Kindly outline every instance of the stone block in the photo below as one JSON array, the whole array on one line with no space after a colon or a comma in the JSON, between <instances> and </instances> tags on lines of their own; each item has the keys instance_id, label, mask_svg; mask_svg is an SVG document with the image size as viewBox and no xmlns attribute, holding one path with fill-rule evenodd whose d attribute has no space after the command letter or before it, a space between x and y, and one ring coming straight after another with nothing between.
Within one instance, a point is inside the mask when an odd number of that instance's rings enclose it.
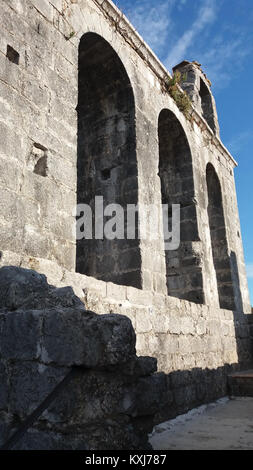
<instances>
[{"instance_id":1,"label":"stone block","mask_svg":"<svg viewBox=\"0 0 253 470\"><path fill-rule=\"evenodd\" d=\"M23 93L26 98L33 101L40 110L44 110L46 112L48 109L50 97L50 93L48 88L44 85L40 83L39 84L36 80L32 80L30 76L30 80L25 80L23 86Z\"/></svg>"},{"instance_id":2,"label":"stone block","mask_svg":"<svg viewBox=\"0 0 253 470\"><path fill-rule=\"evenodd\" d=\"M56 263L52 261L44 259L39 258L27 257L28 258L24 258L21 264L21 267L34 270L41 274L43 274L47 276L48 283L54 285L58 286L58 285L61 281L63 277L63 269Z\"/></svg>"},{"instance_id":3,"label":"stone block","mask_svg":"<svg viewBox=\"0 0 253 470\"><path fill-rule=\"evenodd\" d=\"M22 169L17 160L8 158L1 158L1 155L0 157L0 180L1 186L9 189L15 192L17 192L19 189L21 183L22 177Z\"/></svg>"},{"instance_id":4,"label":"stone block","mask_svg":"<svg viewBox=\"0 0 253 470\"><path fill-rule=\"evenodd\" d=\"M76 256L76 247L72 242L57 238L52 234L50 236L51 249L50 250L50 258L61 266L69 271L73 270L75 268Z\"/></svg>"},{"instance_id":5,"label":"stone block","mask_svg":"<svg viewBox=\"0 0 253 470\"><path fill-rule=\"evenodd\" d=\"M26 254L35 257L37 256L41 258L48 258L50 251L51 246L50 241L48 234L39 232L37 227L30 225L26 224L24 227L24 250Z\"/></svg>"},{"instance_id":6,"label":"stone block","mask_svg":"<svg viewBox=\"0 0 253 470\"><path fill-rule=\"evenodd\" d=\"M104 315L98 316L92 313L86 312L81 301L75 297L71 288L57 289L47 285L45 276L21 268L5 267L0 270L0 308L4 311L8 310L13 313L8 314L4 313L0 315L2 341L0 347L2 357L6 359L21 360L33 360L38 359L45 364L57 364L61 366L81 365L91 367L124 363L135 354L135 335L130 320L122 315ZM27 306L30 310L24 310Z\"/></svg>"},{"instance_id":7,"label":"stone block","mask_svg":"<svg viewBox=\"0 0 253 470\"><path fill-rule=\"evenodd\" d=\"M92 277L86 276L82 274L76 273L74 271L64 270L64 274L62 280L65 285L69 285L78 288L83 292L81 297L85 296L87 301L87 296L91 300L94 305L97 305L97 309L102 304L101 299L106 297L107 286L106 282L98 280ZM98 310L97 313L101 313Z\"/></svg>"},{"instance_id":8,"label":"stone block","mask_svg":"<svg viewBox=\"0 0 253 470\"><path fill-rule=\"evenodd\" d=\"M77 174L76 167L70 162L66 159L63 158L58 154L54 152L50 151L48 153L48 175L58 182L66 186L72 190L75 190L76 180Z\"/></svg>"},{"instance_id":9,"label":"stone block","mask_svg":"<svg viewBox=\"0 0 253 470\"><path fill-rule=\"evenodd\" d=\"M31 0L31 2L34 6L48 21L52 22L53 20L53 8L51 4L46 0Z\"/></svg>"},{"instance_id":10,"label":"stone block","mask_svg":"<svg viewBox=\"0 0 253 470\"><path fill-rule=\"evenodd\" d=\"M125 286L121 286L111 283L107 283L106 286L106 296L108 299L112 299L118 301L124 302L125 299L126 301L126 295L127 289Z\"/></svg>"},{"instance_id":11,"label":"stone block","mask_svg":"<svg viewBox=\"0 0 253 470\"><path fill-rule=\"evenodd\" d=\"M153 275L149 270L143 269L142 279L143 287L144 290L149 290L150 292L153 288Z\"/></svg>"},{"instance_id":12,"label":"stone block","mask_svg":"<svg viewBox=\"0 0 253 470\"><path fill-rule=\"evenodd\" d=\"M189 372L191 371L175 371L171 373L170 372L169 376L171 387L176 388L182 387L187 385L191 384L192 380L192 374Z\"/></svg>"},{"instance_id":13,"label":"stone block","mask_svg":"<svg viewBox=\"0 0 253 470\"><path fill-rule=\"evenodd\" d=\"M161 341L161 346L162 346L159 352L163 353L164 354L168 354L175 355L179 353L182 354L182 352L180 348L179 338L176 336L168 335L167 337L167 335L163 337L163 341Z\"/></svg>"},{"instance_id":14,"label":"stone block","mask_svg":"<svg viewBox=\"0 0 253 470\"><path fill-rule=\"evenodd\" d=\"M170 318L169 314L165 314L161 313L155 311L152 316L151 319L152 324L152 328L155 333L164 334L168 334L168 333L170 329Z\"/></svg>"},{"instance_id":15,"label":"stone block","mask_svg":"<svg viewBox=\"0 0 253 470\"><path fill-rule=\"evenodd\" d=\"M39 312L33 311L27 312L14 312L7 314L0 314L1 343L0 348L1 357L6 360L15 360L32 361L38 359L40 355L40 351L39 346L42 333L43 317ZM15 291L16 286L14 284L11 289L13 294L8 302L10 310L14 307L15 297L19 294L17 290Z\"/></svg>"},{"instance_id":16,"label":"stone block","mask_svg":"<svg viewBox=\"0 0 253 470\"><path fill-rule=\"evenodd\" d=\"M188 317L182 317L181 320L181 330L182 334L187 335L194 335L195 333L195 325L193 319Z\"/></svg>"},{"instance_id":17,"label":"stone block","mask_svg":"<svg viewBox=\"0 0 253 470\"><path fill-rule=\"evenodd\" d=\"M127 287L127 300L136 305L151 306L152 306L152 293L148 291L142 291L138 289L131 287Z\"/></svg>"},{"instance_id":18,"label":"stone block","mask_svg":"<svg viewBox=\"0 0 253 470\"><path fill-rule=\"evenodd\" d=\"M207 332L207 321L201 318L197 320L196 325L196 331L197 335L201 336L206 334Z\"/></svg>"},{"instance_id":19,"label":"stone block","mask_svg":"<svg viewBox=\"0 0 253 470\"><path fill-rule=\"evenodd\" d=\"M217 336L217 331L220 331L220 326L221 328L220 322L215 320L212 320L207 323L207 330L209 335Z\"/></svg>"},{"instance_id":20,"label":"stone block","mask_svg":"<svg viewBox=\"0 0 253 470\"><path fill-rule=\"evenodd\" d=\"M23 419L32 413L64 378L68 372L67 368L50 367L34 362L27 361L21 362L18 361L10 367L9 378L10 387L8 407L9 412ZM43 416L39 419L43 420Z\"/></svg>"},{"instance_id":21,"label":"stone block","mask_svg":"<svg viewBox=\"0 0 253 470\"><path fill-rule=\"evenodd\" d=\"M153 314L152 316L148 310L149 309L136 309L136 332L139 333L150 333L152 330L152 320Z\"/></svg>"},{"instance_id":22,"label":"stone block","mask_svg":"<svg viewBox=\"0 0 253 470\"><path fill-rule=\"evenodd\" d=\"M19 265L19 262L15 262L23 253L23 242L22 238L23 234L22 220L13 227L13 222L4 220L0 216L1 225L0 223L0 228L1 246L0 246L2 253L12 252L13 254L11 257L14 265ZM7 256L6 264L10 264ZM15 252L16 256L14 256ZM6 255L5 258L6 260Z\"/></svg>"},{"instance_id":23,"label":"stone block","mask_svg":"<svg viewBox=\"0 0 253 470\"><path fill-rule=\"evenodd\" d=\"M163 294L165 295L167 294L167 290L166 283L165 274L163 274L155 273L154 276L153 285L153 289L155 293ZM163 272L163 271L164 270L160 271Z\"/></svg>"},{"instance_id":24,"label":"stone block","mask_svg":"<svg viewBox=\"0 0 253 470\"><path fill-rule=\"evenodd\" d=\"M147 376L157 372L157 360L156 358L146 357L138 357L138 358L135 364L134 374L135 374L141 377Z\"/></svg>"},{"instance_id":25,"label":"stone block","mask_svg":"<svg viewBox=\"0 0 253 470\"><path fill-rule=\"evenodd\" d=\"M189 385L189 386L177 388L174 392L174 397L176 405L183 408L185 410L186 410L193 406L194 402L196 402L196 389L194 385Z\"/></svg>"},{"instance_id":26,"label":"stone block","mask_svg":"<svg viewBox=\"0 0 253 470\"><path fill-rule=\"evenodd\" d=\"M176 317L177 316L172 316L170 317L169 326L169 332L172 334L180 335L181 331L181 319Z\"/></svg>"},{"instance_id":27,"label":"stone block","mask_svg":"<svg viewBox=\"0 0 253 470\"><path fill-rule=\"evenodd\" d=\"M150 338L148 334L138 334L136 340L136 350L138 355L145 355L146 353L146 351L150 350L150 354L153 354L151 348L149 348L149 344Z\"/></svg>"},{"instance_id":28,"label":"stone block","mask_svg":"<svg viewBox=\"0 0 253 470\"><path fill-rule=\"evenodd\" d=\"M190 354L192 350L192 346L190 338L186 336L180 336L178 340L179 342L179 350L182 355L186 354Z\"/></svg>"},{"instance_id":29,"label":"stone block","mask_svg":"<svg viewBox=\"0 0 253 470\"><path fill-rule=\"evenodd\" d=\"M55 8L61 13L62 13L63 7L63 0L50 0L50 4Z\"/></svg>"},{"instance_id":30,"label":"stone block","mask_svg":"<svg viewBox=\"0 0 253 470\"><path fill-rule=\"evenodd\" d=\"M15 311L20 310L25 309L29 311L34 310L38 311L34 316L36 319L42 313L38 310L53 308L64 308L77 307L83 311L84 311L84 307L81 301L74 294L72 288L65 287L64 289L58 289L53 286L49 286L45 275L39 274L35 271L16 267L14 266L0 268L0 311ZM11 322L11 317L6 316L6 324L8 324L7 320Z\"/></svg>"},{"instance_id":31,"label":"stone block","mask_svg":"<svg viewBox=\"0 0 253 470\"><path fill-rule=\"evenodd\" d=\"M82 365L86 367L95 367L127 362L130 357L135 354L135 337L130 320L122 316L114 315L104 315L96 316L92 315L91 318L85 318L86 314L81 312L70 315L68 312L54 312L54 316L50 312L44 316L44 336L41 346L41 359L45 364L55 363L68 366L75 365ZM127 345L125 339L127 338Z\"/></svg>"},{"instance_id":32,"label":"stone block","mask_svg":"<svg viewBox=\"0 0 253 470\"><path fill-rule=\"evenodd\" d=\"M152 413L156 413L160 406L160 404L166 402L167 386L166 378L165 374L160 373L148 378L144 378L139 381L136 391L137 399L136 415L140 416L146 414L147 408Z\"/></svg>"},{"instance_id":33,"label":"stone block","mask_svg":"<svg viewBox=\"0 0 253 470\"><path fill-rule=\"evenodd\" d=\"M21 252L20 254L10 251L5 250L0 252L0 267L7 266L20 265L21 263ZM10 243L8 246L10 247ZM2 243L1 246L2 248Z\"/></svg>"}]
</instances>

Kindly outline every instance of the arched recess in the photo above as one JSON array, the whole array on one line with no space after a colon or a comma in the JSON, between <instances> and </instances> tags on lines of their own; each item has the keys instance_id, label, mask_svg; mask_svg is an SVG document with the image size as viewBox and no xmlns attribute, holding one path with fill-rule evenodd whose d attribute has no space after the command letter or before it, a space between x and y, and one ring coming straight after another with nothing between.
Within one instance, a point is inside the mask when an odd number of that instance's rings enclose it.
<instances>
[{"instance_id":1,"label":"arched recess","mask_svg":"<svg viewBox=\"0 0 253 470\"><path fill-rule=\"evenodd\" d=\"M200 243L198 231L195 197L191 151L184 131L180 123L174 114L169 110L165 109L160 112L158 126L159 148L159 174L161 182L161 188L162 204L168 204L169 210L169 222L171 222L172 211L172 204L180 204L181 208L181 240L179 248L173 251L165 250L166 264L167 285L168 295L195 302L196 303L204 303L203 282L201 263L201 255L199 251Z\"/></svg>"},{"instance_id":2,"label":"arched recess","mask_svg":"<svg viewBox=\"0 0 253 470\"><path fill-rule=\"evenodd\" d=\"M215 134L216 132L215 116L214 105L212 99L212 97L210 91L207 86L204 82L202 78L200 76L200 93L199 91L201 102L202 114L204 118L207 122L209 126L213 131Z\"/></svg>"},{"instance_id":3,"label":"arched recess","mask_svg":"<svg viewBox=\"0 0 253 470\"><path fill-rule=\"evenodd\" d=\"M94 33L87 33L81 39L79 49L79 79L78 112L78 147L77 170L77 204L89 204L94 214L96 196L103 196L104 208L110 204L118 204L123 207L125 215L127 204L138 204L138 192L136 146L135 113L135 104L133 92L128 75L120 59L109 43L100 36ZM76 270L80 273L92 276L98 279L124 285L129 285L141 288L141 261L139 245L139 240L133 240L121 239L109 240L103 237L95 240L95 222L93 217L93 240L77 240ZM108 222L113 217L104 217L104 223Z\"/></svg>"},{"instance_id":4,"label":"arched recess","mask_svg":"<svg viewBox=\"0 0 253 470\"><path fill-rule=\"evenodd\" d=\"M206 169L206 176L208 195L208 214L212 249L213 261L216 274L220 307L226 309L234 310L235 306L234 291L233 286L230 257L228 250L225 221L223 207L221 185L218 177L213 165L209 163Z\"/></svg>"}]
</instances>

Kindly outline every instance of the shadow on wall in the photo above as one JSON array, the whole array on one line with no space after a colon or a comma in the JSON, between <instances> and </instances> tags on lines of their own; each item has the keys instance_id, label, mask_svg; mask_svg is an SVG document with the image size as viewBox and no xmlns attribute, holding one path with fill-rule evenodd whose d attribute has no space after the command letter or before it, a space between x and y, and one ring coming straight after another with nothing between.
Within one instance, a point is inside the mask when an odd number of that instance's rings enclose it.
<instances>
[{"instance_id":1,"label":"shadow on wall","mask_svg":"<svg viewBox=\"0 0 253 470\"><path fill-rule=\"evenodd\" d=\"M93 232L90 239L77 240L76 271L83 274L108 282L141 288L141 260L139 240L127 240L126 235L124 240L108 240L101 234L95 233L94 213L96 196L103 196L104 208L111 204L119 204L126 212L128 204L138 205L138 187L136 149L135 106L133 91L129 78L123 64L109 43L100 36L93 33L87 33L81 39L79 49L79 78L78 115L78 147L77 170L77 204L86 204L92 209L93 217ZM110 219L116 214L112 213L107 215Z\"/></svg>"},{"instance_id":2,"label":"shadow on wall","mask_svg":"<svg viewBox=\"0 0 253 470\"><path fill-rule=\"evenodd\" d=\"M164 396L160 412L156 415L155 424L159 424L183 414L199 406L213 402L223 397L228 395L227 375L238 369L237 364L229 365L227 364L216 369L208 369L194 368L190 370L178 371L172 372L164 377Z\"/></svg>"},{"instance_id":3,"label":"shadow on wall","mask_svg":"<svg viewBox=\"0 0 253 470\"><path fill-rule=\"evenodd\" d=\"M206 177L208 196L208 213L211 241L213 262L216 274L220 307L223 309L234 310L239 308L235 303L234 280L232 276L232 264L229 256L229 252L224 214L221 185L217 174L212 164L209 163L206 168ZM236 259L234 256L234 267L238 272Z\"/></svg>"},{"instance_id":4,"label":"shadow on wall","mask_svg":"<svg viewBox=\"0 0 253 470\"><path fill-rule=\"evenodd\" d=\"M95 196L103 196L104 204L117 203L124 207L128 204L138 204L138 175L136 154L135 103L130 80L123 65L115 52L105 40L96 34L88 33L81 39L79 53L78 147L77 182L77 202L87 204L94 209ZM210 402L227 394L227 374L237 369L248 368L252 361L248 316L244 315L236 255L233 251L229 256L220 182L213 166L209 164L206 171L209 204L208 211L214 267L215 267L221 308L234 311L234 321L238 358L238 363L213 369L194 368L191 370L179 371L161 375L164 382L164 401L163 409L157 418L157 422L173 417L201 404ZM159 174L161 181L161 192L162 202L166 204L180 204L182 208L181 230L182 236L181 246L176 254L166 253L168 295L203 304L203 281L198 255L194 249L194 243L199 241L197 225L191 150L181 124L170 110L162 110L159 119ZM77 243L77 257L76 264L78 272L118 284L141 288L141 264L139 240L101 240L82 240ZM230 348L224 340L223 349ZM152 393L152 389L146 389L147 394ZM212 340L217 341L215 334ZM203 352L206 347L203 342Z\"/></svg>"},{"instance_id":5,"label":"shadow on wall","mask_svg":"<svg viewBox=\"0 0 253 470\"><path fill-rule=\"evenodd\" d=\"M214 345L214 348L220 349L220 355L228 357L231 350L231 359L234 360L234 349L237 354L238 362L226 363L221 367L215 369L205 368L206 369L196 367L192 369L174 371L164 376L164 397L160 412L156 417L156 424L166 421L186 412L203 404L210 403L222 397L229 395L229 390L228 375L239 370L253 369L253 315L244 314L236 254L233 251L228 259L230 263L230 269L229 273L231 277L234 296L234 301L237 308L233 312L234 335L236 343L235 347L233 337L227 335L225 331L215 332L210 338ZM200 355L205 354L207 362L209 353L205 353L206 341L203 337L203 351ZM166 352L158 351L157 358L161 354L166 354ZM212 354L215 361L215 353ZM203 356L199 359L203 360Z\"/></svg>"},{"instance_id":6,"label":"shadow on wall","mask_svg":"<svg viewBox=\"0 0 253 470\"><path fill-rule=\"evenodd\" d=\"M202 275L201 260L196 251L195 242L199 242L199 237L197 219L192 157L190 147L185 133L179 121L176 117L173 112L167 109L163 109L159 116L158 128L159 148L159 173L161 185L161 202L168 205L168 219L171 225L172 215L172 204L180 204L180 212L181 222L180 226L181 238L181 242L178 249L172 251L166 250L165 255L166 264L167 288L168 295L197 303L204 303L203 279Z\"/></svg>"},{"instance_id":7,"label":"shadow on wall","mask_svg":"<svg viewBox=\"0 0 253 470\"><path fill-rule=\"evenodd\" d=\"M235 302L236 306L236 310L240 312L243 312L244 308L243 307L243 302L242 298L240 282L238 266L236 253L232 251L230 255L230 262L232 278L234 293Z\"/></svg>"},{"instance_id":8,"label":"shadow on wall","mask_svg":"<svg viewBox=\"0 0 253 470\"><path fill-rule=\"evenodd\" d=\"M156 416L155 420L156 424L172 419L191 410L201 405L210 403L218 399L229 395L228 379L228 375L239 370L245 370L252 368L253 360L253 316L251 320L248 315L234 312L234 321L237 347L238 363L228 364L224 364L224 366L213 369L206 368L204 369L198 367L188 370L182 370L174 371L168 374L161 374L164 378L164 396L162 402L160 411ZM214 341L218 339L214 337Z\"/></svg>"}]
</instances>

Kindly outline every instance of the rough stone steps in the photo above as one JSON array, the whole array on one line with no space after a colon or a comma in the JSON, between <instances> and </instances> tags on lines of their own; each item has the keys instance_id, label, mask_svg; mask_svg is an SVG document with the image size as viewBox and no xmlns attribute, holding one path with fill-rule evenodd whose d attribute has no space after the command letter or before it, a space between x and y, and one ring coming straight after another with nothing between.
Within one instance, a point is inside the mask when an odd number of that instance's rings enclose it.
<instances>
[{"instance_id":1,"label":"rough stone steps","mask_svg":"<svg viewBox=\"0 0 253 470\"><path fill-rule=\"evenodd\" d=\"M228 382L229 392L230 396L253 397L253 367L252 369L245 371L237 372L232 374L228 376Z\"/></svg>"}]
</instances>

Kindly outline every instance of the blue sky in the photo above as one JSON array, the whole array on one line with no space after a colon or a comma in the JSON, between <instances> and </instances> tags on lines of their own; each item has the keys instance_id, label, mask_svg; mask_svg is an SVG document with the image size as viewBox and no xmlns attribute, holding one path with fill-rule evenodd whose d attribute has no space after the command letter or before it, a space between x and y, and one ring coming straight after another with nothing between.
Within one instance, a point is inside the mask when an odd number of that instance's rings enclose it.
<instances>
[{"instance_id":1,"label":"blue sky","mask_svg":"<svg viewBox=\"0 0 253 470\"><path fill-rule=\"evenodd\" d=\"M252 216L253 194L253 161L252 157L253 139L253 0L115 0L114 2L126 15L166 67L171 71L172 67L184 59L189 60L196 60L201 63L203 69L212 83L212 91L216 99L222 141L237 161L239 165L235 172L239 209L251 300L253 305L253 223Z\"/></svg>"}]
</instances>

